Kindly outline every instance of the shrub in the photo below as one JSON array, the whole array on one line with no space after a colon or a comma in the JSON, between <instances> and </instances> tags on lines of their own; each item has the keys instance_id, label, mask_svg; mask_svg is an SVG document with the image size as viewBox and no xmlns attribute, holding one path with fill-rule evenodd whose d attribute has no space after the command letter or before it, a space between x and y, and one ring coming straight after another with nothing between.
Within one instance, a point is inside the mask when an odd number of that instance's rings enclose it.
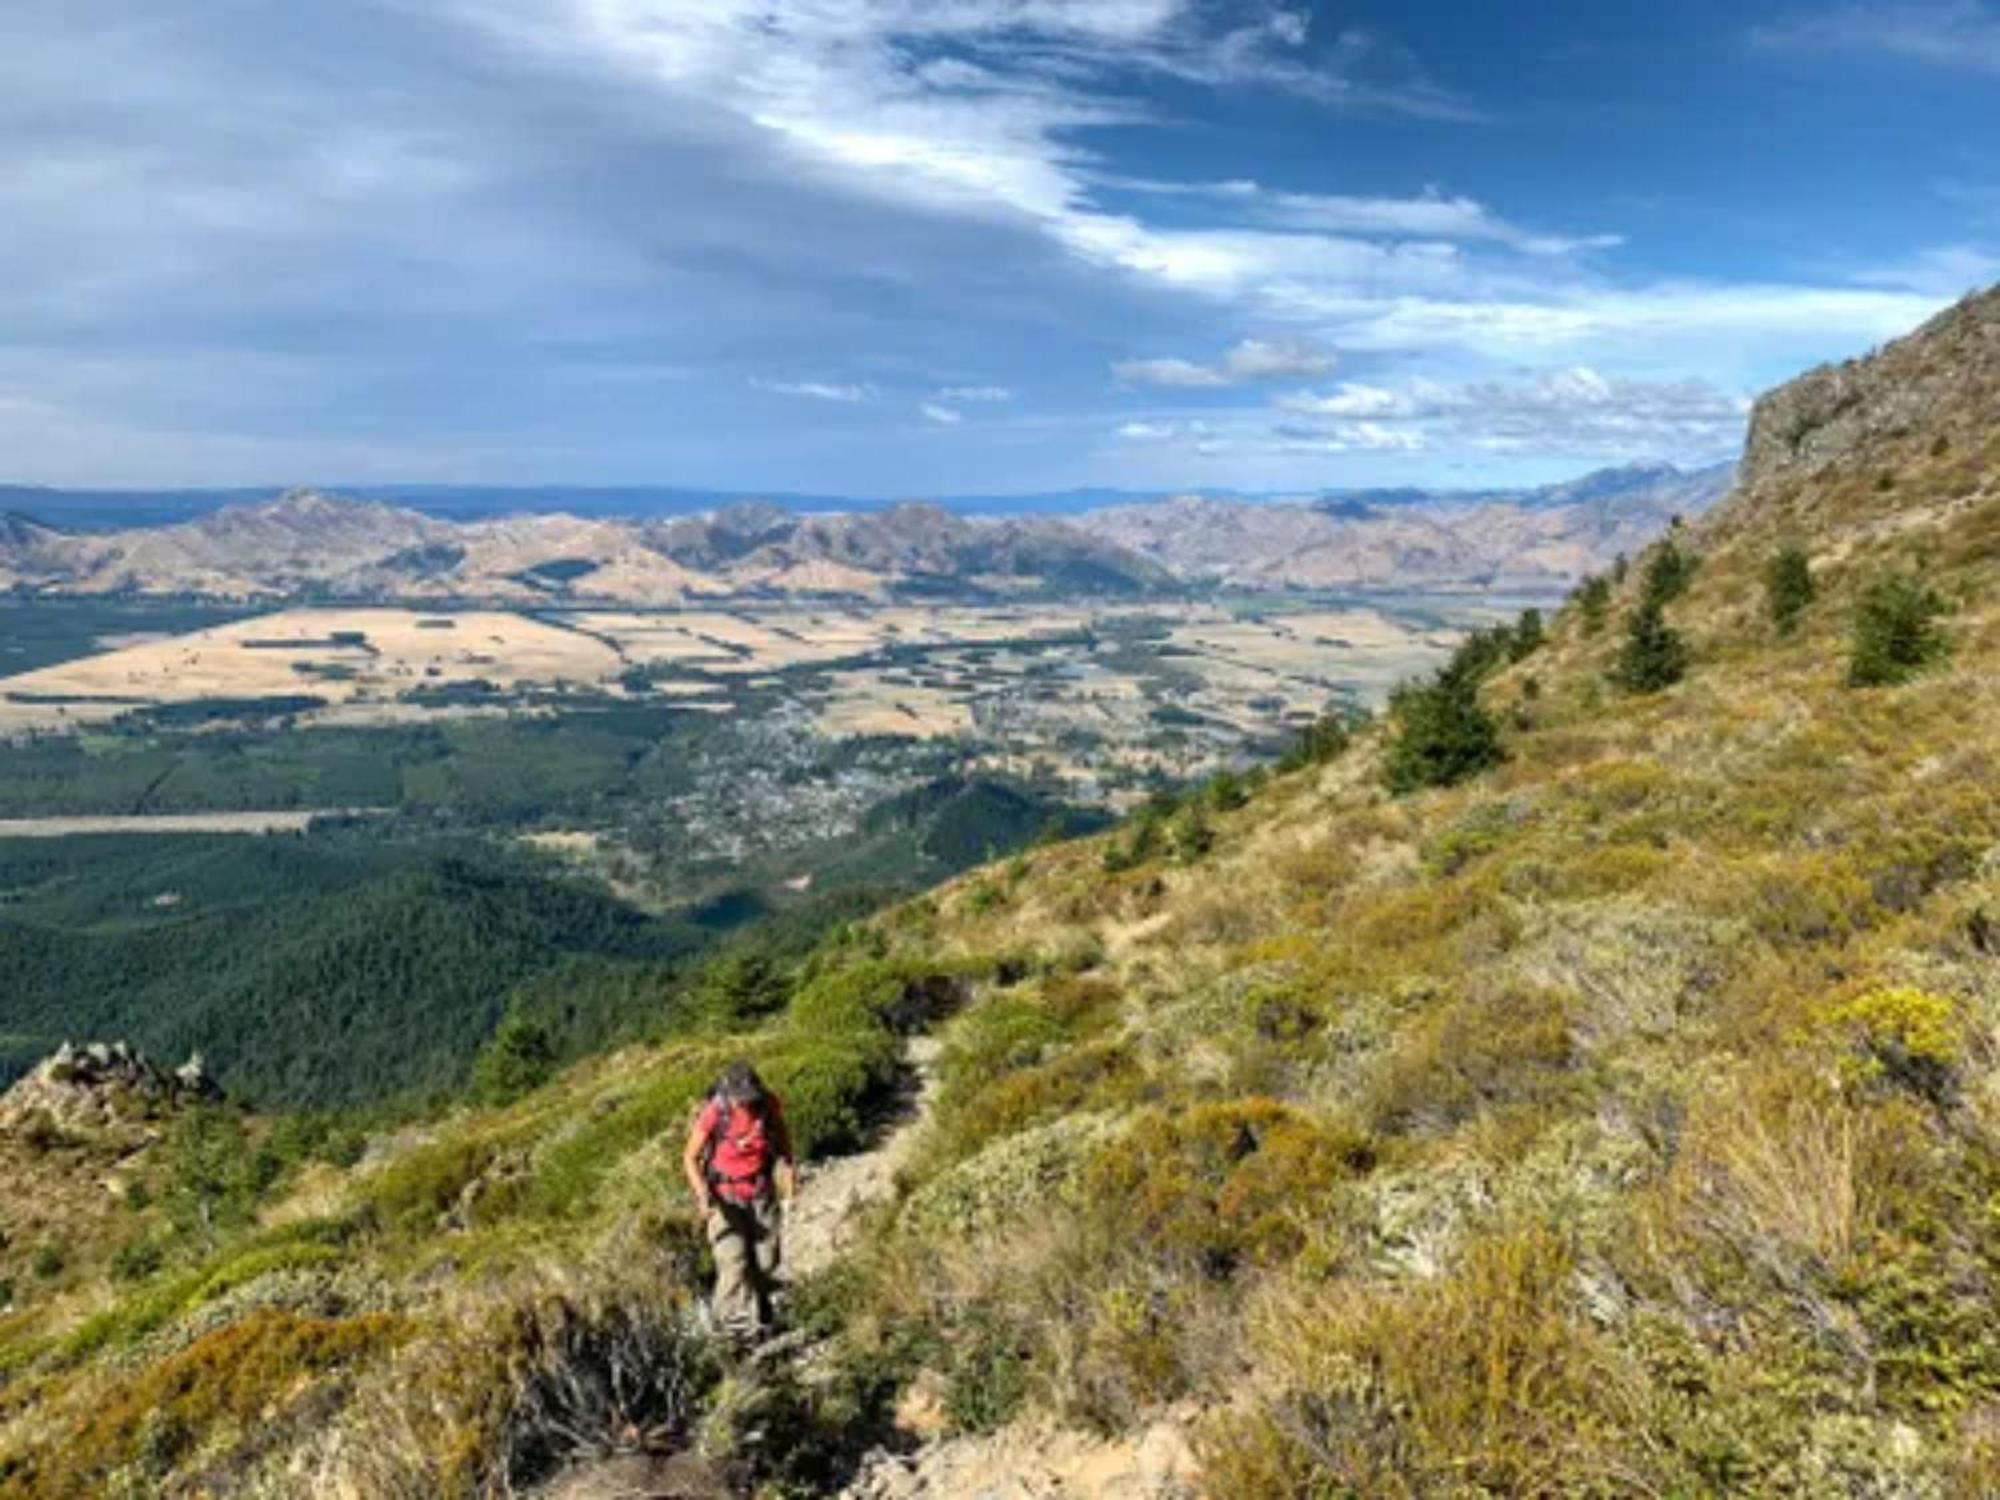
<instances>
[{"instance_id":1,"label":"shrub","mask_svg":"<svg viewBox=\"0 0 2000 1500\"><path fill-rule=\"evenodd\" d=\"M858 1037L808 1036L792 1040L762 1062L763 1074L783 1100L785 1117L797 1153L804 1159L862 1145L869 1102L894 1080L899 1054L893 1035L882 1030Z\"/></svg>"},{"instance_id":2,"label":"shrub","mask_svg":"<svg viewBox=\"0 0 2000 1500\"><path fill-rule=\"evenodd\" d=\"M1199 802L1191 802L1174 816L1169 828L1169 837L1174 859L1183 864L1197 863L1213 849L1215 838L1214 828Z\"/></svg>"},{"instance_id":3,"label":"shrub","mask_svg":"<svg viewBox=\"0 0 2000 1500\"><path fill-rule=\"evenodd\" d=\"M1680 635L1665 623L1661 600L1648 596L1635 611L1628 622L1628 633L1613 674L1618 685L1629 692L1640 694L1659 691L1679 681L1686 670L1686 647Z\"/></svg>"},{"instance_id":4,"label":"shrub","mask_svg":"<svg viewBox=\"0 0 2000 1500\"><path fill-rule=\"evenodd\" d=\"M1136 868L1156 856L1162 845L1163 812L1158 802L1149 802L1132 816L1126 838L1122 842L1114 838L1106 843L1102 858L1103 869L1108 873L1118 873Z\"/></svg>"},{"instance_id":5,"label":"shrub","mask_svg":"<svg viewBox=\"0 0 2000 1500\"><path fill-rule=\"evenodd\" d=\"M1343 708L1323 715L1301 731L1298 741L1279 762L1280 771L1295 771L1310 765L1327 764L1345 754L1352 743L1356 729L1366 721L1366 713L1349 708Z\"/></svg>"},{"instance_id":6,"label":"shrub","mask_svg":"<svg viewBox=\"0 0 2000 1500\"><path fill-rule=\"evenodd\" d=\"M1659 542L1649 553L1642 583L1642 601L1663 605L1680 596L1689 586L1696 568L1696 558L1681 550L1671 536Z\"/></svg>"},{"instance_id":7,"label":"shrub","mask_svg":"<svg viewBox=\"0 0 2000 1500\"><path fill-rule=\"evenodd\" d=\"M346 1319L321 1319L283 1310L262 1309L205 1336L126 1381L106 1398L80 1413L41 1450L28 1452L10 1476L15 1494L48 1498L99 1496L111 1491L115 1478L134 1482L128 1493L164 1493L165 1486L153 1484L198 1448L213 1446L217 1436L250 1443L287 1408L307 1399L318 1380L336 1372L350 1372L405 1339L408 1325L388 1314L372 1314Z\"/></svg>"},{"instance_id":8,"label":"shrub","mask_svg":"<svg viewBox=\"0 0 2000 1500\"><path fill-rule=\"evenodd\" d=\"M790 992L785 977L763 953L741 946L718 954L702 965L691 986L690 999L694 1013L709 1024L724 1028L735 1028L771 1014L784 1005Z\"/></svg>"},{"instance_id":9,"label":"shrub","mask_svg":"<svg viewBox=\"0 0 2000 1500\"><path fill-rule=\"evenodd\" d=\"M38 1247L31 1260L31 1270L41 1280L52 1280L61 1275L68 1263L68 1254L63 1246L53 1243L47 1243Z\"/></svg>"},{"instance_id":10,"label":"shrub","mask_svg":"<svg viewBox=\"0 0 2000 1500\"><path fill-rule=\"evenodd\" d=\"M1264 1398L1270 1404L1221 1420L1204 1446L1204 1471L1217 1492L1243 1497L1612 1494L1629 1490L1630 1473L1594 1471L1590 1442L1622 1415L1603 1382L1604 1360L1587 1324L1566 1307L1574 1260L1564 1243L1544 1229L1476 1240L1453 1274L1413 1285L1297 1291L1307 1305L1288 1321L1266 1367L1291 1371L1297 1388Z\"/></svg>"},{"instance_id":11,"label":"shrub","mask_svg":"<svg viewBox=\"0 0 2000 1500\"><path fill-rule=\"evenodd\" d=\"M1015 1328L996 1310L976 1304L962 1321L955 1343L944 1400L945 1410L958 1430L976 1433L991 1432L1005 1425L1018 1412L1027 1396L1034 1340Z\"/></svg>"},{"instance_id":12,"label":"shrub","mask_svg":"<svg viewBox=\"0 0 2000 1500\"><path fill-rule=\"evenodd\" d=\"M1847 1034L1856 1049L1846 1071L1851 1081L1863 1083L1883 1082L1940 1102L1952 1094L1965 1047L1964 1028L1953 1000L1910 986L1874 989L1859 996L1821 1006L1816 1016L1822 1025Z\"/></svg>"},{"instance_id":13,"label":"shrub","mask_svg":"<svg viewBox=\"0 0 2000 1500\"><path fill-rule=\"evenodd\" d=\"M1123 1135L1101 1148L1085 1174L1084 1196L1108 1240L1122 1246L1137 1238L1188 1262L1205 1275L1226 1278L1242 1263L1271 1264L1295 1255L1304 1243L1307 1227L1339 1179L1370 1164L1368 1143L1357 1133L1332 1129L1275 1100L1255 1098L1144 1115Z\"/></svg>"},{"instance_id":14,"label":"shrub","mask_svg":"<svg viewBox=\"0 0 2000 1500\"><path fill-rule=\"evenodd\" d=\"M1516 623L1509 645L1509 659L1517 664L1540 648L1545 639L1545 629L1540 609L1531 607L1523 610Z\"/></svg>"},{"instance_id":15,"label":"shrub","mask_svg":"<svg viewBox=\"0 0 2000 1500\"><path fill-rule=\"evenodd\" d=\"M545 1083L555 1073L556 1053L553 1039L543 1026L520 1015L511 1015L504 1019L474 1061L473 1076L475 1092L483 1102L497 1106L510 1103Z\"/></svg>"},{"instance_id":16,"label":"shrub","mask_svg":"<svg viewBox=\"0 0 2000 1500\"><path fill-rule=\"evenodd\" d=\"M1206 785L1205 794L1208 805L1218 812L1232 811L1241 807L1248 801L1248 794L1241 779L1232 771L1226 768L1215 773Z\"/></svg>"},{"instance_id":17,"label":"shrub","mask_svg":"<svg viewBox=\"0 0 2000 1500\"><path fill-rule=\"evenodd\" d=\"M1594 575L1585 578L1576 590L1575 597L1579 610L1583 632L1587 637L1600 633L1606 621L1611 593L1610 581L1602 575Z\"/></svg>"},{"instance_id":18,"label":"shrub","mask_svg":"<svg viewBox=\"0 0 2000 1500\"><path fill-rule=\"evenodd\" d=\"M1892 685L1906 681L1918 672L1948 654L1949 641L1937 622L1949 608L1935 591L1914 577L1894 575L1876 581L1863 593L1854 618L1848 680L1852 686Z\"/></svg>"},{"instance_id":19,"label":"shrub","mask_svg":"<svg viewBox=\"0 0 2000 1500\"><path fill-rule=\"evenodd\" d=\"M592 1305L557 1296L518 1314L514 1336L515 1391L498 1446L496 1469L505 1476L509 1492L541 1482L568 1465L642 1447L665 1449L685 1446L718 1373L711 1351L662 1309L607 1301Z\"/></svg>"},{"instance_id":20,"label":"shrub","mask_svg":"<svg viewBox=\"0 0 2000 1500\"><path fill-rule=\"evenodd\" d=\"M261 1197L283 1173L283 1164L273 1152L254 1148L240 1118L223 1106L207 1105L182 1117L168 1143L168 1174L161 1197L170 1220L181 1234L211 1244L219 1233L248 1224Z\"/></svg>"},{"instance_id":21,"label":"shrub","mask_svg":"<svg viewBox=\"0 0 2000 1500\"><path fill-rule=\"evenodd\" d=\"M1498 763L1502 758L1496 724L1478 703L1476 678L1447 670L1429 685L1400 687L1392 698L1390 708L1396 731L1385 760L1384 781L1390 791L1399 795L1423 788L1454 785Z\"/></svg>"},{"instance_id":22,"label":"shrub","mask_svg":"<svg viewBox=\"0 0 2000 1500\"><path fill-rule=\"evenodd\" d=\"M140 1238L126 1242L113 1255L111 1266L114 1275L121 1281L140 1281L159 1270L164 1260L164 1252L157 1241L147 1238Z\"/></svg>"},{"instance_id":23,"label":"shrub","mask_svg":"<svg viewBox=\"0 0 2000 1500\"><path fill-rule=\"evenodd\" d=\"M1555 991L1509 989L1434 1006L1406 1029L1389 1057L1376 1069L1366 1101L1370 1122L1383 1132L1453 1127L1492 1107L1543 1100L1572 1086L1576 1052L1571 1001Z\"/></svg>"},{"instance_id":24,"label":"shrub","mask_svg":"<svg viewBox=\"0 0 2000 1500\"><path fill-rule=\"evenodd\" d=\"M1796 631L1801 617L1816 595L1808 556L1797 546L1787 546L1774 555L1767 564L1764 577L1767 611L1778 634L1787 637Z\"/></svg>"}]
</instances>

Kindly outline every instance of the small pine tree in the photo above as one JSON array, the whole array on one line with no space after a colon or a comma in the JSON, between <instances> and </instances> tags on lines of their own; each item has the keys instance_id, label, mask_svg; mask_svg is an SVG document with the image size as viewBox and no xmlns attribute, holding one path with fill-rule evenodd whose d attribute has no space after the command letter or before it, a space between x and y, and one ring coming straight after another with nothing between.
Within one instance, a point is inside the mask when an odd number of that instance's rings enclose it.
<instances>
[{"instance_id":1,"label":"small pine tree","mask_svg":"<svg viewBox=\"0 0 2000 1500\"><path fill-rule=\"evenodd\" d=\"M1629 560L1626 554L1621 552L1615 556L1611 571L1610 580L1613 585L1622 585L1628 575L1629 567Z\"/></svg>"},{"instance_id":2,"label":"small pine tree","mask_svg":"<svg viewBox=\"0 0 2000 1500\"><path fill-rule=\"evenodd\" d=\"M1662 605L1670 602L1685 592L1696 568L1693 555L1683 552L1671 536L1655 545L1649 554L1642 585L1642 599Z\"/></svg>"},{"instance_id":3,"label":"small pine tree","mask_svg":"<svg viewBox=\"0 0 2000 1500\"><path fill-rule=\"evenodd\" d=\"M754 1020L783 1007L791 992L783 974L762 954L745 947L720 952L704 964L694 979L691 998L694 1011L710 1022L727 1026Z\"/></svg>"},{"instance_id":4,"label":"small pine tree","mask_svg":"<svg viewBox=\"0 0 2000 1500\"><path fill-rule=\"evenodd\" d=\"M1241 779L1232 770L1225 768L1215 773L1205 788L1208 804L1218 811L1229 811L1242 807L1249 798Z\"/></svg>"},{"instance_id":5,"label":"small pine tree","mask_svg":"<svg viewBox=\"0 0 2000 1500\"><path fill-rule=\"evenodd\" d=\"M1644 693L1656 692L1681 680L1686 670L1686 648L1681 636L1666 623L1661 600L1646 598L1629 619L1627 637L1613 675L1617 683L1629 692Z\"/></svg>"},{"instance_id":6,"label":"small pine tree","mask_svg":"<svg viewBox=\"0 0 2000 1500\"><path fill-rule=\"evenodd\" d=\"M1896 574L1876 581L1862 596L1854 620L1848 680L1852 686L1892 685L1903 682L1949 653L1949 640L1937 622L1949 610L1944 600L1920 579Z\"/></svg>"},{"instance_id":7,"label":"small pine tree","mask_svg":"<svg viewBox=\"0 0 2000 1500\"><path fill-rule=\"evenodd\" d=\"M1512 656L1514 634L1507 625L1499 625L1486 630L1475 630L1462 640L1440 675L1463 679L1475 684L1496 670Z\"/></svg>"},{"instance_id":8,"label":"small pine tree","mask_svg":"<svg viewBox=\"0 0 2000 1500\"><path fill-rule=\"evenodd\" d=\"M1429 684L1405 686L1392 697L1391 710L1396 729L1384 766L1384 781L1391 792L1401 795L1420 788L1450 786L1498 763L1502 758L1497 727L1479 704L1476 678L1446 670Z\"/></svg>"},{"instance_id":9,"label":"small pine tree","mask_svg":"<svg viewBox=\"0 0 2000 1500\"><path fill-rule=\"evenodd\" d=\"M507 1104L538 1087L554 1074L557 1057L554 1042L545 1027L520 1015L508 1015L475 1059L473 1071L474 1092L487 1104Z\"/></svg>"},{"instance_id":10,"label":"small pine tree","mask_svg":"<svg viewBox=\"0 0 2000 1500\"><path fill-rule=\"evenodd\" d=\"M1796 630L1804 611L1814 599L1815 589L1807 553L1795 546L1787 546L1774 555L1767 564L1764 578L1768 613L1779 636L1791 636Z\"/></svg>"},{"instance_id":11,"label":"small pine tree","mask_svg":"<svg viewBox=\"0 0 2000 1500\"><path fill-rule=\"evenodd\" d=\"M1338 709L1324 715L1305 728L1293 748L1279 762L1280 771L1295 771L1310 765L1324 764L1340 758L1351 745L1355 728L1366 717L1351 710Z\"/></svg>"},{"instance_id":12,"label":"small pine tree","mask_svg":"<svg viewBox=\"0 0 2000 1500\"><path fill-rule=\"evenodd\" d=\"M1610 580L1601 575L1593 575L1585 578L1579 586L1576 595L1581 617L1583 633L1587 636L1600 634L1606 622L1611 592Z\"/></svg>"},{"instance_id":13,"label":"small pine tree","mask_svg":"<svg viewBox=\"0 0 2000 1500\"><path fill-rule=\"evenodd\" d=\"M1513 630L1509 646L1509 658L1516 663L1523 661L1543 644L1545 637L1543 618L1539 609L1531 607L1522 611Z\"/></svg>"},{"instance_id":14,"label":"small pine tree","mask_svg":"<svg viewBox=\"0 0 2000 1500\"><path fill-rule=\"evenodd\" d=\"M1200 800L1190 800L1174 818L1169 826L1169 835L1173 856L1179 863L1188 864L1197 862L1212 850L1215 840L1214 830Z\"/></svg>"},{"instance_id":15,"label":"small pine tree","mask_svg":"<svg viewBox=\"0 0 2000 1500\"><path fill-rule=\"evenodd\" d=\"M1158 801L1150 801L1133 816L1127 837L1123 840L1114 839L1106 845L1102 858L1102 866L1107 873L1118 873L1136 868L1151 859L1159 850L1163 817Z\"/></svg>"}]
</instances>

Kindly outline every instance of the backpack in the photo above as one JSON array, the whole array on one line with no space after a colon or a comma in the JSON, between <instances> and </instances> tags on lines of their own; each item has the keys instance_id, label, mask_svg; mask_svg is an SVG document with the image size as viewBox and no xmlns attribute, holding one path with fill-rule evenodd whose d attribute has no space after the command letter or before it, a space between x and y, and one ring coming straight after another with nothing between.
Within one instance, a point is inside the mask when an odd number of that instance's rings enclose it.
<instances>
[{"instance_id":1,"label":"backpack","mask_svg":"<svg viewBox=\"0 0 2000 1500\"><path fill-rule=\"evenodd\" d=\"M718 1111L716 1126L704 1143L700 1164L704 1177L712 1183L721 1180L714 1165L718 1147L732 1127L737 1127L731 1141L738 1153L754 1160L754 1170L732 1180L754 1180L768 1175L775 1152L767 1109L727 1099L719 1089L710 1094L696 1110L696 1121L712 1106Z\"/></svg>"}]
</instances>

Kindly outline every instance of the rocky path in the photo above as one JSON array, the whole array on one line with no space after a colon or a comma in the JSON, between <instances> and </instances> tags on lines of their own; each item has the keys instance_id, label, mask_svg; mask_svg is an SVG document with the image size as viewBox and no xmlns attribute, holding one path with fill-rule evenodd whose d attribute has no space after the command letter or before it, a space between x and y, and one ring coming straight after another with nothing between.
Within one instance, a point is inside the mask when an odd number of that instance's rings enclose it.
<instances>
[{"instance_id":1,"label":"rocky path","mask_svg":"<svg viewBox=\"0 0 2000 1500\"><path fill-rule=\"evenodd\" d=\"M1106 1440L1029 1421L987 1435L932 1439L909 1451L873 1453L837 1500L1192 1500L1200 1494L1186 1432L1192 1414L1174 1413L1130 1439ZM894 1196L897 1171L908 1161L935 1098L939 1042L920 1035L908 1043L909 1081L901 1107L869 1149L819 1164L804 1175L787 1214L785 1252L789 1277L804 1277L825 1269L855 1244L870 1209ZM665 1459L634 1454L571 1471L538 1493L538 1500L727 1500L732 1492L699 1459L687 1454Z\"/></svg>"},{"instance_id":2,"label":"rocky path","mask_svg":"<svg viewBox=\"0 0 2000 1500\"><path fill-rule=\"evenodd\" d=\"M797 1194L786 1210L784 1237L785 1276L796 1279L823 1270L854 1244L868 1209L893 1195L897 1170L908 1158L921 1125L928 1116L936 1085L936 1062L942 1046L932 1037L916 1036L907 1044L908 1075L902 1101L874 1143L864 1151L822 1162L802 1172ZM693 1454L671 1455L628 1454L571 1468L534 1492L534 1500L732 1500L733 1492L708 1464Z\"/></svg>"},{"instance_id":3,"label":"rocky path","mask_svg":"<svg viewBox=\"0 0 2000 1500\"><path fill-rule=\"evenodd\" d=\"M791 1277L814 1275L853 1245L868 1208L893 1196L897 1171L908 1160L918 1133L929 1114L936 1087L936 1064L942 1045L931 1036L916 1036L908 1044L909 1083L902 1108L870 1150L824 1162L804 1173L795 1199L786 1213L784 1254Z\"/></svg>"},{"instance_id":4,"label":"rocky path","mask_svg":"<svg viewBox=\"0 0 2000 1500\"><path fill-rule=\"evenodd\" d=\"M1200 1495L1197 1467L1186 1437L1186 1414L1172 1414L1133 1437L1107 1440L1034 1422L1020 1423L992 1434L939 1440L906 1455L877 1454L869 1460L839 1500L1196 1500Z\"/></svg>"}]
</instances>

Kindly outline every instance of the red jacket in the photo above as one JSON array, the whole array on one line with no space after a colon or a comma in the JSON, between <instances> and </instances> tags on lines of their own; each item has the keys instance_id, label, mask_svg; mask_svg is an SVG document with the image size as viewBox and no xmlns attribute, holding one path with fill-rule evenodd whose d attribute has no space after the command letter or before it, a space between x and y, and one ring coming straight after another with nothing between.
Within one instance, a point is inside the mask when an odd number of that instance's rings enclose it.
<instances>
[{"instance_id":1,"label":"red jacket","mask_svg":"<svg viewBox=\"0 0 2000 1500\"><path fill-rule=\"evenodd\" d=\"M709 1099L697 1117L695 1131L709 1142L706 1172L718 1195L736 1202L749 1202L762 1195L770 1187L774 1162L791 1158L791 1143L777 1096L768 1094L764 1113L742 1105L725 1105L720 1099Z\"/></svg>"}]
</instances>

